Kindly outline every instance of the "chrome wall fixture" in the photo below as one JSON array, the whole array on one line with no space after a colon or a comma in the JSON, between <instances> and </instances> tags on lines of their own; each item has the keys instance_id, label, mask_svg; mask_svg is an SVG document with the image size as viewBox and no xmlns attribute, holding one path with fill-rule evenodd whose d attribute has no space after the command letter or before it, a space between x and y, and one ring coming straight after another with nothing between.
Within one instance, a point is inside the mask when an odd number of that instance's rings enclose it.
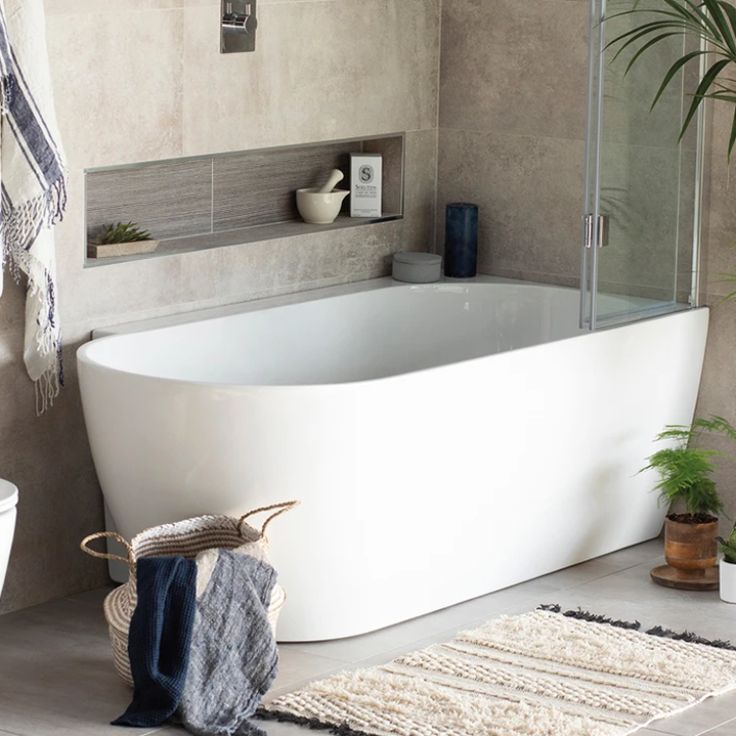
<instances>
[{"instance_id":1,"label":"chrome wall fixture","mask_svg":"<svg viewBox=\"0 0 736 736\"><path fill-rule=\"evenodd\" d=\"M257 17L256 12L257 0L222 0L221 7L221 53L255 52L256 44Z\"/></svg>"}]
</instances>

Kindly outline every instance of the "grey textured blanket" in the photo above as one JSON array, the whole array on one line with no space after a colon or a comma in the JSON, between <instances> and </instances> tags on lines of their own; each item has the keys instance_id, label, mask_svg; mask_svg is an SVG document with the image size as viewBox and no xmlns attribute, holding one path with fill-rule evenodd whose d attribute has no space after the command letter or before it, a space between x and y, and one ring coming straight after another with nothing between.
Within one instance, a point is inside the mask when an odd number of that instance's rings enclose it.
<instances>
[{"instance_id":1,"label":"grey textured blanket","mask_svg":"<svg viewBox=\"0 0 736 736\"><path fill-rule=\"evenodd\" d=\"M265 733L248 720L255 712L275 677L278 659L276 643L267 616L271 596L276 580L275 570L266 562L236 551L220 549L209 552L210 560L198 558L198 588L201 588L200 571L209 569L209 579L198 599L185 690L177 714L188 731L199 736L251 736Z\"/></svg>"}]
</instances>

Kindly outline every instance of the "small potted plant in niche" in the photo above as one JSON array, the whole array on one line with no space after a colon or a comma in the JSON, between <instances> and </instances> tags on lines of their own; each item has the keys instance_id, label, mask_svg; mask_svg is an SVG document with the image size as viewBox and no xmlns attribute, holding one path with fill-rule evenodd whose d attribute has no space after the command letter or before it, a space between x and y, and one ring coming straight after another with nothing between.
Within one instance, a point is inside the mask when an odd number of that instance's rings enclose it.
<instances>
[{"instance_id":1,"label":"small potted plant in niche","mask_svg":"<svg viewBox=\"0 0 736 736\"><path fill-rule=\"evenodd\" d=\"M723 556L719 563L720 573L720 596L723 601L729 603L736 604L736 527L735 525L728 539L718 538Z\"/></svg>"},{"instance_id":2,"label":"small potted plant in niche","mask_svg":"<svg viewBox=\"0 0 736 736\"><path fill-rule=\"evenodd\" d=\"M667 517L665 524L665 556L667 564L651 571L654 582L671 587L693 590L712 590L718 588L717 549L718 514L723 511L723 505L711 476L714 470L713 461L721 452L695 446L692 441L703 432L722 434L736 440L736 429L721 416L710 419L696 419L691 427L681 426L668 426L656 439L674 441L675 445L655 452L649 459L649 463L642 471L652 469L659 471L660 480L656 487L662 501L673 507ZM676 506L684 506L684 512L676 511Z\"/></svg>"},{"instance_id":3,"label":"small potted plant in niche","mask_svg":"<svg viewBox=\"0 0 736 736\"><path fill-rule=\"evenodd\" d=\"M126 223L119 223L103 226L95 238L88 243L88 258L97 258L127 256L148 253L154 251L158 245L158 241L153 239L148 231L140 229L137 223L130 222Z\"/></svg>"}]
</instances>

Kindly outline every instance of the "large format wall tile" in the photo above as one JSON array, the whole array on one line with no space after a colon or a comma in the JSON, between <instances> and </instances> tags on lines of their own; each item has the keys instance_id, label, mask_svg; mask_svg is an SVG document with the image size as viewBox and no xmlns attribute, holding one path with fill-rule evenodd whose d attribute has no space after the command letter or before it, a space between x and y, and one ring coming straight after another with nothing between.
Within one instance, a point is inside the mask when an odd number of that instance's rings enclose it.
<instances>
[{"instance_id":1,"label":"large format wall tile","mask_svg":"<svg viewBox=\"0 0 736 736\"><path fill-rule=\"evenodd\" d=\"M83 424L74 361L75 340L70 340L64 352L67 386L52 412L38 419L21 360L22 332L0 334L0 438L2 474L20 487L16 533L10 567L0 606L0 611L23 607L101 584L104 579L100 564L82 555L78 547L81 537L101 528L101 500ZM74 334L74 327L70 325L67 333Z\"/></svg>"},{"instance_id":2,"label":"large format wall tile","mask_svg":"<svg viewBox=\"0 0 736 736\"><path fill-rule=\"evenodd\" d=\"M183 132L185 154L244 149L436 127L439 18L439 0L307 0L303 2L269 3L260 6L257 53L220 56L217 30L209 7L194 7L185 11L184 91Z\"/></svg>"},{"instance_id":3,"label":"large format wall tile","mask_svg":"<svg viewBox=\"0 0 736 736\"><path fill-rule=\"evenodd\" d=\"M181 134L183 31L182 10L160 10L145 12L126 12L127 1L110 3L118 12L89 12L71 14L49 15L47 19L49 50L57 111L69 164L73 167L92 167L169 158L180 154L182 146Z\"/></svg>"},{"instance_id":4,"label":"large format wall tile","mask_svg":"<svg viewBox=\"0 0 736 736\"><path fill-rule=\"evenodd\" d=\"M437 226L439 251L443 251L445 207L451 201L473 201L480 206L479 241L479 266L482 272L539 280L544 275L558 284L579 270L581 197L583 176L583 142L574 140L442 129L440 133Z\"/></svg>"},{"instance_id":5,"label":"large format wall tile","mask_svg":"<svg viewBox=\"0 0 736 736\"><path fill-rule=\"evenodd\" d=\"M577 0L545 0L541 2L520 2L516 0L443 0L442 28L440 127L572 138L583 138L585 125L588 24L588 3Z\"/></svg>"},{"instance_id":6,"label":"large format wall tile","mask_svg":"<svg viewBox=\"0 0 736 736\"><path fill-rule=\"evenodd\" d=\"M438 191L436 246L440 253L444 247L445 204L456 199L480 204L479 270L486 273L568 285L577 283L579 275L586 98L588 6L582 0L548 0L543 3L522 3L511 0L444 0L442 17Z\"/></svg>"}]
</instances>

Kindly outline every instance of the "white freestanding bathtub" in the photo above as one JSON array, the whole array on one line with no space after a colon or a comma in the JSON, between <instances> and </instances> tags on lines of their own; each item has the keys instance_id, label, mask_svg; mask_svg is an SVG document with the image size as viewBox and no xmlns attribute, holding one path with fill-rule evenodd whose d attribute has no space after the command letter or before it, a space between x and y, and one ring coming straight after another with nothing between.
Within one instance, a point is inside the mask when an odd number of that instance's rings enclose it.
<instances>
[{"instance_id":1,"label":"white freestanding bathtub","mask_svg":"<svg viewBox=\"0 0 736 736\"><path fill-rule=\"evenodd\" d=\"M256 506L297 498L302 506L277 520L270 530L272 558L289 597L278 630L282 641L331 639L362 633L463 601L657 536L666 510L658 507L652 474L637 474L653 448L652 439L667 424L691 422L699 385L708 321L707 309L691 310L596 333L583 333L577 326L578 291L481 277L476 282L410 286L384 279L248 304L185 318L188 322L140 330L94 340L78 350L78 362L87 429L104 496L117 529L127 538L149 526L205 513L240 514Z\"/></svg>"}]
</instances>

